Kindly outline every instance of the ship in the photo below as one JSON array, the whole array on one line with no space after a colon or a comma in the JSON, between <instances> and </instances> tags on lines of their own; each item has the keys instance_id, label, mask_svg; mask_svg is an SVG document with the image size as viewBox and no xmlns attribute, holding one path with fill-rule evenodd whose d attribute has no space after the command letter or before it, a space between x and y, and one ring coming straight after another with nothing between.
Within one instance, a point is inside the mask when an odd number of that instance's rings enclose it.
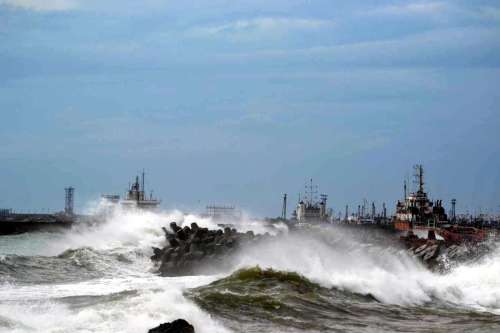
<instances>
[{"instance_id":1,"label":"ship","mask_svg":"<svg viewBox=\"0 0 500 333\"><path fill-rule=\"evenodd\" d=\"M327 200L328 196L325 194L320 194L320 200L315 200L315 195L317 192L317 186L313 185L312 178L307 186L306 184L306 197L302 200L299 196L299 201L296 208L292 214L292 221L296 223L297 226L310 224L327 223L330 221L330 215L327 210Z\"/></svg>"},{"instance_id":2,"label":"ship","mask_svg":"<svg viewBox=\"0 0 500 333\"><path fill-rule=\"evenodd\" d=\"M101 196L106 202L114 204L118 204L122 207L128 209L137 209L152 210L157 209L160 205L161 201L158 199L153 197L153 191L150 192L149 196L146 195L145 186L145 172L143 171L141 175L141 181L139 181L139 176L136 176L134 181L129 187L124 198L122 200L119 195L113 194L104 194Z\"/></svg>"},{"instance_id":3,"label":"ship","mask_svg":"<svg viewBox=\"0 0 500 333\"><path fill-rule=\"evenodd\" d=\"M406 231L414 229L419 229L436 228L449 222L449 221L441 200L438 200L434 202L430 200L427 193L424 189L424 171L422 165L417 165L414 167L415 171L415 182L418 186L417 191L408 194L406 180L404 184L404 201L398 201L396 207L396 214L394 220L394 228L399 231Z\"/></svg>"}]
</instances>

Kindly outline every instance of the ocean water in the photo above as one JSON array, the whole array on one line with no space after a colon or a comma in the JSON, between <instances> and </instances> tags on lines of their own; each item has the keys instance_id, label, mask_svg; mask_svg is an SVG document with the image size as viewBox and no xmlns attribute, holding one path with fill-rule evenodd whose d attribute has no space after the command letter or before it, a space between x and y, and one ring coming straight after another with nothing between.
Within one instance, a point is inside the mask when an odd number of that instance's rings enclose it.
<instances>
[{"instance_id":1,"label":"ocean water","mask_svg":"<svg viewBox=\"0 0 500 333\"><path fill-rule=\"evenodd\" d=\"M500 249L492 242L488 254L473 261L450 264L446 273L431 272L405 251L392 236L375 230L334 228L308 232L288 233L285 226L271 228L256 221L244 220L239 229L275 233L280 231L283 236L238 252L235 266L231 270L208 276L159 277L149 257L152 253L151 246L161 247L164 243L163 227L174 221L184 225L196 221L199 225L215 228L216 224L207 219L175 212L156 213L116 211L113 215L94 226L80 226L57 233L33 233L0 237L0 332L145 332L163 322L184 318L193 324L198 332L500 332Z\"/></svg>"}]
</instances>

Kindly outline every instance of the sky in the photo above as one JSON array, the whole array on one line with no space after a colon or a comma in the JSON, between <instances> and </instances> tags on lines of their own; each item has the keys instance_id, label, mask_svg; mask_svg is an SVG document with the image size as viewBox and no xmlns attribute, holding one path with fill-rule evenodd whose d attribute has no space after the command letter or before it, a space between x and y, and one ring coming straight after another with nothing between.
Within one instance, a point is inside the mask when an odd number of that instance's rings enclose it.
<instances>
[{"instance_id":1,"label":"sky","mask_svg":"<svg viewBox=\"0 0 500 333\"><path fill-rule=\"evenodd\" d=\"M0 206L20 211L63 210L65 186L76 187L76 208L81 212L103 193L123 193L136 174L146 168L146 188L162 199L162 208L201 212L207 204L233 204L256 216L280 216L282 193L287 193L293 205L310 177L329 198L329 205L338 213L347 204L355 208L363 199L387 204L390 212L403 194L402 181L412 174L412 165L423 163L429 195L447 204L456 197L458 212L500 212L500 2L481 0L446 1L300 0L182 0L107 1L87 0L0 0Z\"/></svg>"}]
</instances>

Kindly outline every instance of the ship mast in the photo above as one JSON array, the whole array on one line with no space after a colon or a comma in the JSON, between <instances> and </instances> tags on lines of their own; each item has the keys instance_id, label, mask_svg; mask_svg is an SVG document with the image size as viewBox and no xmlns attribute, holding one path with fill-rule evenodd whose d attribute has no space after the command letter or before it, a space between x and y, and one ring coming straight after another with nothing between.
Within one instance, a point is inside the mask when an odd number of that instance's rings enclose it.
<instances>
[{"instance_id":1,"label":"ship mast","mask_svg":"<svg viewBox=\"0 0 500 333\"><path fill-rule=\"evenodd\" d=\"M419 165L419 191L423 192L424 191L423 184L424 186L423 173L423 166L421 165Z\"/></svg>"},{"instance_id":2,"label":"ship mast","mask_svg":"<svg viewBox=\"0 0 500 333\"><path fill-rule=\"evenodd\" d=\"M287 207L287 195L288 194L284 193L283 198L282 215L282 219L285 220L286 220L286 215L288 214L286 213Z\"/></svg>"},{"instance_id":3,"label":"ship mast","mask_svg":"<svg viewBox=\"0 0 500 333\"><path fill-rule=\"evenodd\" d=\"M309 205L312 206L314 203L314 197L317 192L317 186L315 186L314 187L312 178L311 178L309 183L310 184L305 186L306 188L306 200L307 200Z\"/></svg>"},{"instance_id":4,"label":"ship mast","mask_svg":"<svg viewBox=\"0 0 500 333\"><path fill-rule=\"evenodd\" d=\"M421 193L425 192L424 191L424 174L423 167L421 164L417 164L416 166L415 164L415 181L418 185L418 191Z\"/></svg>"},{"instance_id":5,"label":"ship mast","mask_svg":"<svg viewBox=\"0 0 500 333\"><path fill-rule=\"evenodd\" d=\"M142 191L145 192L145 171L143 168L142 175Z\"/></svg>"},{"instance_id":6,"label":"ship mast","mask_svg":"<svg viewBox=\"0 0 500 333\"><path fill-rule=\"evenodd\" d=\"M408 181L404 180L404 196L403 200L404 202L407 198L407 182Z\"/></svg>"}]
</instances>

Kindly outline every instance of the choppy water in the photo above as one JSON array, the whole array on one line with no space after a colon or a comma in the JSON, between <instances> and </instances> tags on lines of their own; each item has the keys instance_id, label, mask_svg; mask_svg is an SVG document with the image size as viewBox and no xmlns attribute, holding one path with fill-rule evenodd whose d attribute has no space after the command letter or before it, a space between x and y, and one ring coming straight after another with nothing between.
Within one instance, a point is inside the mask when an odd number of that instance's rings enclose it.
<instances>
[{"instance_id":1,"label":"choppy water","mask_svg":"<svg viewBox=\"0 0 500 333\"><path fill-rule=\"evenodd\" d=\"M238 264L232 271L243 269L237 273L223 272L216 276L204 276L165 278L157 276L150 260L151 246L161 246L164 238L161 228L174 221L216 227L211 221L181 214L118 213L98 226L77 228L59 233L36 233L0 237L0 332L144 332L162 322L183 318L191 322L198 332L491 332L500 331L500 250L493 243L489 254L477 261L456 265L446 274L432 273L412 258L388 235L372 231L348 230L337 228L315 232L289 234L254 248L244 249L238 256ZM244 228L264 232L267 228L256 223L245 222Z\"/></svg>"}]
</instances>

